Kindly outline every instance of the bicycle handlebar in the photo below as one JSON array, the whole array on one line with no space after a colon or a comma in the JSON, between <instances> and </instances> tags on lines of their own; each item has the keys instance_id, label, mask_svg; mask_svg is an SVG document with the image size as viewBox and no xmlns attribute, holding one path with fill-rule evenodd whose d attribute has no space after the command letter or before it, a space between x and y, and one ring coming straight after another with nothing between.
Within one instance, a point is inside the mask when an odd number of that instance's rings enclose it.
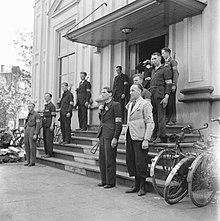
<instances>
[{"instance_id":1,"label":"bicycle handlebar","mask_svg":"<svg viewBox=\"0 0 220 221\"><path fill-rule=\"evenodd\" d=\"M219 117L215 119L211 119L211 122L215 122L216 120L220 125L220 117Z\"/></svg>"}]
</instances>

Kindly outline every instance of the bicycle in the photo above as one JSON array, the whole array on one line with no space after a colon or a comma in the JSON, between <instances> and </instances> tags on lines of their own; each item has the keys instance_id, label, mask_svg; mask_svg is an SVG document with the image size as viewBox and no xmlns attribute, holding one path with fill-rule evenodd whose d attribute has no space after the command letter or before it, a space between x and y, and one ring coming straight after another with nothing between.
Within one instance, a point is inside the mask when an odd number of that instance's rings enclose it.
<instances>
[{"instance_id":1,"label":"bicycle","mask_svg":"<svg viewBox=\"0 0 220 221\"><path fill-rule=\"evenodd\" d=\"M155 190L161 197L164 197L164 193L165 183L170 173L177 163L181 160L187 155L183 153L183 152L179 144L183 141L185 133L186 130L192 133L194 131L198 131L199 133L200 138L201 140L201 135L200 130L206 129L209 125L204 125L204 127L196 129L192 129L190 125L186 125L188 126L182 128L180 133L178 134L173 134L170 136L170 140L173 140L175 143L174 147L168 148L159 148L159 152L157 156L152 160L152 162L150 170L150 175L152 179L152 183Z\"/></svg>"},{"instance_id":2,"label":"bicycle","mask_svg":"<svg viewBox=\"0 0 220 221\"><path fill-rule=\"evenodd\" d=\"M192 202L198 207L202 207L207 205L211 202L215 195L217 190L219 187L218 179L217 162L217 155L214 148L218 146L219 146L220 137L215 135L210 135L210 139L207 143L201 144L199 144L199 145L203 151L200 155L196 157L196 158L189 169L189 172L187 178L189 195ZM217 121L220 125L220 118L216 118L218 119L213 119L210 121L214 122Z\"/></svg>"},{"instance_id":3,"label":"bicycle","mask_svg":"<svg viewBox=\"0 0 220 221\"><path fill-rule=\"evenodd\" d=\"M181 159L174 167L171 171L166 180L165 184L164 193L163 193L165 201L169 204L175 204L184 198L188 193L188 187L187 176L189 169L189 168L195 159L197 155L197 153L187 153L182 155L185 157ZM193 131L198 131L198 132L200 136L200 140L202 141L201 137L201 133L200 131L207 128L209 124L205 123L202 128L194 129L188 128L190 133L195 132ZM198 141L193 144L194 149L195 148L197 147Z\"/></svg>"},{"instance_id":4,"label":"bicycle","mask_svg":"<svg viewBox=\"0 0 220 221\"><path fill-rule=\"evenodd\" d=\"M55 124L54 135L54 140L52 141L56 142L61 143L63 139L62 140L62 135L60 126L56 125Z\"/></svg>"}]
</instances>

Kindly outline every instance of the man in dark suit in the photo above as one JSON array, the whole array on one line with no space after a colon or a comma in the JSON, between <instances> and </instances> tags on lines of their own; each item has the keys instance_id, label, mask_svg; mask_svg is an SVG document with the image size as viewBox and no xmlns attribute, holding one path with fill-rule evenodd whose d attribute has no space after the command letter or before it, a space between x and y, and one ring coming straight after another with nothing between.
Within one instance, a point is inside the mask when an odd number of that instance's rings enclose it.
<instances>
[{"instance_id":1,"label":"man in dark suit","mask_svg":"<svg viewBox=\"0 0 220 221\"><path fill-rule=\"evenodd\" d=\"M71 121L73 105L74 105L73 95L68 89L68 84L67 82L63 82L61 86L63 91L62 97L60 103L60 117L61 131L63 139L63 144L71 143L70 142L71 138Z\"/></svg>"},{"instance_id":2,"label":"man in dark suit","mask_svg":"<svg viewBox=\"0 0 220 221\"><path fill-rule=\"evenodd\" d=\"M122 73L122 68L121 66L117 66L116 69L117 75L114 79L113 88L113 97L114 101L118 102L121 104L122 118L122 122L124 122L125 110L125 105L127 100L128 102L129 94L129 79L127 75Z\"/></svg>"},{"instance_id":3,"label":"man in dark suit","mask_svg":"<svg viewBox=\"0 0 220 221\"><path fill-rule=\"evenodd\" d=\"M88 115L87 111L89 103L91 96L91 84L85 79L87 75L87 73L85 72L80 72L80 75L81 81L78 88L76 89L77 95L77 100L75 108L78 106L78 111L79 129L82 130L87 130L87 115Z\"/></svg>"},{"instance_id":4,"label":"man in dark suit","mask_svg":"<svg viewBox=\"0 0 220 221\"><path fill-rule=\"evenodd\" d=\"M99 151L99 163L101 175L101 183L97 185L106 188L111 188L115 186L116 180L116 163L117 147L118 141L122 128L121 108L118 102L113 101L112 96L112 90L108 87L104 87L102 91L102 96L105 101L99 108L100 110L99 116L100 120L100 125L97 136L99 139L100 144Z\"/></svg>"},{"instance_id":5,"label":"man in dark suit","mask_svg":"<svg viewBox=\"0 0 220 221\"><path fill-rule=\"evenodd\" d=\"M156 52L154 53L153 53L151 57L151 61L154 66L154 69L152 70L151 83L152 104L153 106L153 115L154 119L155 127L152 139L150 140L156 143L161 142L166 142L166 107L168 103L169 95L171 91L172 81L172 74L170 70L162 65L161 62L161 57L160 53Z\"/></svg>"}]
</instances>

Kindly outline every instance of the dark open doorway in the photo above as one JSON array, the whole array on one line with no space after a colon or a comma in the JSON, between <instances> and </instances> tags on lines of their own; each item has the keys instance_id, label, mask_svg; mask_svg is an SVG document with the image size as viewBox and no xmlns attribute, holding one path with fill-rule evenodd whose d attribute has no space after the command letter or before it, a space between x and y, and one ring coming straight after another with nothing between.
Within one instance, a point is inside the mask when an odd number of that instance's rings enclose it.
<instances>
[{"instance_id":1,"label":"dark open doorway","mask_svg":"<svg viewBox=\"0 0 220 221\"><path fill-rule=\"evenodd\" d=\"M166 35L164 35L139 43L139 62L146 60L151 58L151 54L154 52L159 52L160 54L161 49L165 47L166 45Z\"/></svg>"}]
</instances>

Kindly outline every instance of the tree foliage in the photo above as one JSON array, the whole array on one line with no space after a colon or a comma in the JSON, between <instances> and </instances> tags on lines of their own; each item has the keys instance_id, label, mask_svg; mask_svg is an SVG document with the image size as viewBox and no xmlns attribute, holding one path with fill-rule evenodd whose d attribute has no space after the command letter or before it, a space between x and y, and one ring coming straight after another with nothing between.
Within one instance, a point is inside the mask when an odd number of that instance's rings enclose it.
<instances>
[{"instance_id":1,"label":"tree foliage","mask_svg":"<svg viewBox=\"0 0 220 221\"><path fill-rule=\"evenodd\" d=\"M18 59L20 62L22 67L16 66L12 66L10 73L2 73L0 76L0 81L4 81L0 84L0 127L5 127L10 119L15 121L21 108L26 104L27 100L29 100L31 96L31 77L32 53L33 35L31 32L17 31L14 41L14 45L18 52Z\"/></svg>"}]
</instances>

